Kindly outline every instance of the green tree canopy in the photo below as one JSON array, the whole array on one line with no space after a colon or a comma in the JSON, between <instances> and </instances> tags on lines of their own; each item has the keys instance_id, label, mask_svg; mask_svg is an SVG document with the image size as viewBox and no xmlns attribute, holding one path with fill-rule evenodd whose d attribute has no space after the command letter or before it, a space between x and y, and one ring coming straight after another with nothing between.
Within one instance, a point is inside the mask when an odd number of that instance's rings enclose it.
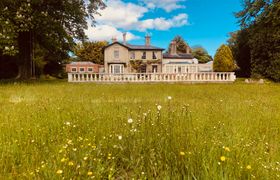
<instances>
[{"instance_id":1,"label":"green tree canopy","mask_svg":"<svg viewBox=\"0 0 280 180\"><path fill-rule=\"evenodd\" d=\"M210 61L213 61L213 59L208 53L206 49L201 46L196 46L192 48L192 54L194 57L194 58L198 59L199 63L206 63Z\"/></svg>"},{"instance_id":2,"label":"green tree canopy","mask_svg":"<svg viewBox=\"0 0 280 180\"><path fill-rule=\"evenodd\" d=\"M276 81L280 81L280 27L280 12L280 0L249 0L244 0L244 9L235 15L239 18L243 33L247 33L247 43L250 49L250 63L252 76L259 77L264 77L269 78ZM237 48L239 52L241 48Z\"/></svg>"},{"instance_id":3,"label":"green tree canopy","mask_svg":"<svg viewBox=\"0 0 280 180\"><path fill-rule=\"evenodd\" d=\"M230 37L227 42L228 46L231 48L235 62L237 63L238 68L237 75L243 77L250 77L251 75L251 51L249 43L249 39L250 35L249 33L249 29L243 29L232 33L230 33Z\"/></svg>"},{"instance_id":4,"label":"green tree canopy","mask_svg":"<svg viewBox=\"0 0 280 180\"><path fill-rule=\"evenodd\" d=\"M30 73L32 56L34 49L33 45L35 43L46 49L54 54L67 54L68 51L72 49L75 39L83 41L86 37L84 31L87 27L87 19L89 18L94 21L94 16L99 8L104 8L104 4L102 0L25 0L1 0L0 3L0 55L16 56L17 57L21 75L22 78L28 78L32 75Z\"/></svg>"},{"instance_id":5,"label":"green tree canopy","mask_svg":"<svg viewBox=\"0 0 280 180\"><path fill-rule=\"evenodd\" d=\"M85 42L77 44L74 51L75 55L77 56L79 61L89 61L98 64L104 64L104 59L103 48L108 45L108 42L104 41L97 41L95 42Z\"/></svg>"},{"instance_id":6,"label":"green tree canopy","mask_svg":"<svg viewBox=\"0 0 280 180\"><path fill-rule=\"evenodd\" d=\"M188 44L187 43L181 36L178 35L172 40L176 42L177 49L177 53L191 53L192 51ZM169 44L168 51L169 53L171 49L171 47Z\"/></svg>"},{"instance_id":7,"label":"green tree canopy","mask_svg":"<svg viewBox=\"0 0 280 180\"><path fill-rule=\"evenodd\" d=\"M217 51L215 55L214 60L213 67L215 72L230 72L235 70L236 68L231 50L227 45L222 45Z\"/></svg>"}]
</instances>

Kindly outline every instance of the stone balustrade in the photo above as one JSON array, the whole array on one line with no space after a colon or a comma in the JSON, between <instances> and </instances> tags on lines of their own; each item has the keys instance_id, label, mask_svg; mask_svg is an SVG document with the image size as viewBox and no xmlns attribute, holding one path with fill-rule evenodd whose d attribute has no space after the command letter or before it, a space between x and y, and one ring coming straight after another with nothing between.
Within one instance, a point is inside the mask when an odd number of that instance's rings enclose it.
<instances>
[{"instance_id":1,"label":"stone balustrade","mask_svg":"<svg viewBox=\"0 0 280 180\"><path fill-rule=\"evenodd\" d=\"M68 82L92 82L113 83L133 83L166 82L188 82L193 83L198 82L202 82L206 83L211 82L234 82L236 78L235 73L233 72L201 72L197 73L191 73L177 74L155 73L142 73L120 74L113 74L91 73L68 73Z\"/></svg>"}]
</instances>

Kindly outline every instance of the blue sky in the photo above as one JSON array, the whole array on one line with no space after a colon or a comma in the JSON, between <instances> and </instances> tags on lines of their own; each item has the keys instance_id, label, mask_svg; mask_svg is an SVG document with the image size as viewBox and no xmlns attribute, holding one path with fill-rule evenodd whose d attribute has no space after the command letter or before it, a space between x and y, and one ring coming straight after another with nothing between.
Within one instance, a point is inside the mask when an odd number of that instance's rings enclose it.
<instances>
[{"instance_id":1,"label":"blue sky","mask_svg":"<svg viewBox=\"0 0 280 180\"><path fill-rule=\"evenodd\" d=\"M176 35L180 35L187 41L190 46L200 45L207 49L210 55L214 55L217 49L221 44L225 43L228 38L228 33L238 30L239 27L233 13L242 9L240 0L184 0L107 0L106 2L108 7L104 10L100 12L102 16L96 17L97 22L96 27L90 27L86 32L91 40L109 40L113 37L117 37L119 41L122 41L122 33L127 31L129 43L134 44L144 44L144 36L148 33L152 35L152 44L163 48L167 48L169 43Z\"/></svg>"}]
</instances>

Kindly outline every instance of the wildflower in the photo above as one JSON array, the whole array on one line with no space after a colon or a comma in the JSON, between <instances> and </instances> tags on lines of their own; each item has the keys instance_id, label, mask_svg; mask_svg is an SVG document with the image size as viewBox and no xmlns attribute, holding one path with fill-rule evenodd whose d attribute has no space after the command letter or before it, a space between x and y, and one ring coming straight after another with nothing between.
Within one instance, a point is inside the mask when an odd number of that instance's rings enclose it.
<instances>
[{"instance_id":1,"label":"wildflower","mask_svg":"<svg viewBox=\"0 0 280 180\"><path fill-rule=\"evenodd\" d=\"M64 123L68 126L70 126L72 124L69 122Z\"/></svg>"},{"instance_id":2,"label":"wildflower","mask_svg":"<svg viewBox=\"0 0 280 180\"><path fill-rule=\"evenodd\" d=\"M73 166L74 164L73 160L72 162L71 160L68 164L69 166Z\"/></svg>"},{"instance_id":3,"label":"wildflower","mask_svg":"<svg viewBox=\"0 0 280 180\"><path fill-rule=\"evenodd\" d=\"M226 159L226 157L225 156L221 156L220 159L223 163Z\"/></svg>"},{"instance_id":4,"label":"wildflower","mask_svg":"<svg viewBox=\"0 0 280 180\"><path fill-rule=\"evenodd\" d=\"M73 148L73 151L77 151L77 148Z\"/></svg>"},{"instance_id":5,"label":"wildflower","mask_svg":"<svg viewBox=\"0 0 280 180\"><path fill-rule=\"evenodd\" d=\"M246 169L250 170L251 169L251 165L247 165L246 168Z\"/></svg>"},{"instance_id":6,"label":"wildflower","mask_svg":"<svg viewBox=\"0 0 280 180\"><path fill-rule=\"evenodd\" d=\"M62 158L61 161L62 162L64 162L68 160L66 158Z\"/></svg>"},{"instance_id":7,"label":"wildflower","mask_svg":"<svg viewBox=\"0 0 280 180\"><path fill-rule=\"evenodd\" d=\"M182 152L181 150L180 154L181 156L185 156L185 152Z\"/></svg>"},{"instance_id":8,"label":"wildflower","mask_svg":"<svg viewBox=\"0 0 280 180\"><path fill-rule=\"evenodd\" d=\"M122 140L122 136L118 136L118 139L121 140Z\"/></svg>"},{"instance_id":9,"label":"wildflower","mask_svg":"<svg viewBox=\"0 0 280 180\"><path fill-rule=\"evenodd\" d=\"M57 170L56 174L57 173L58 174L62 174L64 172L61 170Z\"/></svg>"},{"instance_id":10,"label":"wildflower","mask_svg":"<svg viewBox=\"0 0 280 180\"><path fill-rule=\"evenodd\" d=\"M147 116L147 113L143 113L144 116Z\"/></svg>"},{"instance_id":11,"label":"wildflower","mask_svg":"<svg viewBox=\"0 0 280 180\"><path fill-rule=\"evenodd\" d=\"M87 173L88 176L92 176L93 174L94 173L90 171Z\"/></svg>"},{"instance_id":12,"label":"wildflower","mask_svg":"<svg viewBox=\"0 0 280 180\"><path fill-rule=\"evenodd\" d=\"M157 107L158 111L160 111L162 107L163 106L159 105Z\"/></svg>"},{"instance_id":13,"label":"wildflower","mask_svg":"<svg viewBox=\"0 0 280 180\"><path fill-rule=\"evenodd\" d=\"M167 97L169 101L170 100L173 98L170 96Z\"/></svg>"},{"instance_id":14,"label":"wildflower","mask_svg":"<svg viewBox=\"0 0 280 180\"><path fill-rule=\"evenodd\" d=\"M128 121L129 124L133 123L133 119L129 118Z\"/></svg>"},{"instance_id":15,"label":"wildflower","mask_svg":"<svg viewBox=\"0 0 280 180\"><path fill-rule=\"evenodd\" d=\"M230 148L228 147L224 147L224 150L228 152L230 152Z\"/></svg>"},{"instance_id":16,"label":"wildflower","mask_svg":"<svg viewBox=\"0 0 280 180\"><path fill-rule=\"evenodd\" d=\"M82 158L86 161L88 158L89 157L86 157Z\"/></svg>"}]
</instances>

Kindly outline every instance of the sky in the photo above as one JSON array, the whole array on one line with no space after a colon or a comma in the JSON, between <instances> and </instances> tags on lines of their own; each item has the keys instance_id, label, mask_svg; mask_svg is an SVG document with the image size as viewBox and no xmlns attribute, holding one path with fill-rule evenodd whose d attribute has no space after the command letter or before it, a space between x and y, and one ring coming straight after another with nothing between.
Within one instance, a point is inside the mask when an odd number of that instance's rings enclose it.
<instances>
[{"instance_id":1,"label":"sky","mask_svg":"<svg viewBox=\"0 0 280 180\"><path fill-rule=\"evenodd\" d=\"M96 22L95 27L91 26L91 22L88 22L89 28L85 31L90 40L95 41L104 40L111 41L112 37L116 37L121 43L123 38L122 35L125 31L127 34L127 38L130 44L143 45L145 41L145 35L150 34L152 39L152 45L167 49L170 42L177 35L182 36L187 43L192 47L198 45L202 46L213 56L218 48L229 38L229 33L238 30L239 28L237 20L234 16L234 12L239 12L242 8L240 0L157 0L106 0L107 8L98 11L102 16L95 15Z\"/></svg>"}]
</instances>

